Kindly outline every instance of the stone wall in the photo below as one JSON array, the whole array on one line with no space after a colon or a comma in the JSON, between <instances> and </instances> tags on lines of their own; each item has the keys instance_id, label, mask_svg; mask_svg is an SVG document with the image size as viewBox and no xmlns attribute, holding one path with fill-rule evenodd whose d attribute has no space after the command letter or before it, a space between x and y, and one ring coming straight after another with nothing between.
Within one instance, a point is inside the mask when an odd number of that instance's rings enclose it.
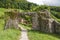
<instances>
[{"instance_id":1,"label":"stone wall","mask_svg":"<svg viewBox=\"0 0 60 40\"><path fill-rule=\"evenodd\" d=\"M37 13L38 12L27 12L23 15L28 15L32 16L32 29L34 30L38 30L43 32L52 33L59 33L60 35L60 23L56 22L50 15L50 12L47 10L43 10Z\"/></svg>"},{"instance_id":2,"label":"stone wall","mask_svg":"<svg viewBox=\"0 0 60 40\"><path fill-rule=\"evenodd\" d=\"M39 17L38 18L39 22L37 23L39 23L39 27L36 27L39 29L40 27L40 31L52 33L60 33L60 23L56 22L53 18L50 17L50 13L48 11L44 10L45 11L41 11L38 15Z\"/></svg>"},{"instance_id":3,"label":"stone wall","mask_svg":"<svg viewBox=\"0 0 60 40\"><path fill-rule=\"evenodd\" d=\"M50 12L47 10L43 10L37 13L38 12L28 12L20 13L19 16L23 15L21 16L28 15L32 17L32 29L35 30L39 30L44 32L53 33L59 33L60 35L60 23L59 23L52 18L51 19ZM15 29L17 27L18 29L18 22L16 18L13 20L12 19L12 23L11 22L10 23L11 19L10 21L8 19L9 22L7 22L5 28L5 30L7 26L8 28L7 24L8 25L12 26L10 24L12 24L15 26ZM27 23L27 21L21 18L20 20L20 18L18 19L20 23L21 22L23 23L21 24L26 23ZM17 18L18 18L18 17L17 16Z\"/></svg>"},{"instance_id":4,"label":"stone wall","mask_svg":"<svg viewBox=\"0 0 60 40\"><path fill-rule=\"evenodd\" d=\"M38 18L38 14L36 13L35 12L32 16L32 29L35 30L39 30L39 26L38 22L39 22Z\"/></svg>"},{"instance_id":5,"label":"stone wall","mask_svg":"<svg viewBox=\"0 0 60 40\"><path fill-rule=\"evenodd\" d=\"M60 35L60 23L56 22L58 21L53 21L54 31L55 33L59 33Z\"/></svg>"}]
</instances>

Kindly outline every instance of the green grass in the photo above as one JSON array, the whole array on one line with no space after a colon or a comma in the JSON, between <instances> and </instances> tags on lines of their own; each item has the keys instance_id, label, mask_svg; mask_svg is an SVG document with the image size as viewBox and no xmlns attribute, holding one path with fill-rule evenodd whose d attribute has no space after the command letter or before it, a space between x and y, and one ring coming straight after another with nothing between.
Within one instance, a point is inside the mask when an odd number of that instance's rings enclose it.
<instances>
[{"instance_id":1,"label":"green grass","mask_svg":"<svg viewBox=\"0 0 60 40\"><path fill-rule=\"evenodd\" d=\"M46 33L39 31L35 31L31 30L31 27L24 25L20 24L21 26L27 29L28 29L28 34L29 40L60 40L60 35L51 33Z\"/></svg>"},{"instance_id":2,"label":"green grass","mask_svg":"<svg viewBox=\"0 0 60 40\"><path fill-rule=\"evenodd\" d=\"M12 29L3 30L4 28L4 20L2 19L0 19L0 40L18 40L20 35L20 30Z\"/></svg>"},{"instance_id":3,"label":"green grass","mask_svg":"<svg viewBox=\"0 0 60 40\"><path fill-rule=\"evenodd\" d=\"M20 34L20 30L14 29L10 29L4 30L4 19L2 19L4 18L0 19L0 40L19 40ZM0 18L3 14L4 16L4 13L6 9L2 8L0 8Z\"/></svg>"},{"instance_id":4,"label":"green grass","mask_svg":"<svg viewBox=\"0 0 60 40\"><path fill-rule=\"evenodd\" d=\"M20 32L19 30L13 29L10 29L6 30L0 31L0 40L19 40Z\"/></svg>"},{"instance_id":5,"label":"green grass","mask_svg":"<svg viewBox=\"0 0 60 40\"><path fill-rule=\"evenodd\" d=\"M20 24L22 27L28 30L31 30L32 26L30 25Z\"/></svg>"},{"instance_id":6,"label":"green grass","mask_svg":"<svg viewBox=\"0 0 60 40\"><path fill-rule=\"evenodd\" d=\"M60 35L54 34L45 33L37 31L30 31L28 32L29 40L60 40Z\"/></svg>"},{"instance_id":7,"label":"green grass","mask_svg":"<svg viewBox=\"0 0 60 40\"><path fill-rule=\"evenodd\" d=\"M4 13L6 10L7 9L1 8L0 9L0 16L4 15Z\"/></svg>"},{"instance_id":8,"label":"green grass","mask_svg":"<svg viewBox=\"0 0 60 40\"><path fill-rule=\"evenodd\" d=\"M31 27L30 26L22 25L21 26L23 27L27 29L28 29L28 34L29 40L60 40L60 35L55 34L45 33L38 31L31 31ZM0 40L19 40L20 32L20 31L15 29L11 29L3 30L4 28L4 19L0 19ZM4 10L4 8L0 8L0 16L4 15L5 8ZM58 21L56 18L55 19Z\"/></svg>"}]
</instances>

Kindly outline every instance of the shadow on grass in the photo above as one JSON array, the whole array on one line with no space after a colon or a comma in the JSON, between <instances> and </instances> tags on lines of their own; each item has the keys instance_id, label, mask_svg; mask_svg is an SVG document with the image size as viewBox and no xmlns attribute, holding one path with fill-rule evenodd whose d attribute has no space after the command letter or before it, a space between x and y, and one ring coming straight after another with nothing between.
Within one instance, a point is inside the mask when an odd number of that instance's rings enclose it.
<instances>
[{"instance_id":1,"label":"shadow on grass","mask_svg":"<svg viewBox=\"0 0 60 40\"><path fill-rule=\"evenodd\" d=\"M47 33L39 31L33 30L28 30L28 32L30 32L42 34L47 35L60 39L60 34L51 33Z\"/></svg>"}]
</instances>

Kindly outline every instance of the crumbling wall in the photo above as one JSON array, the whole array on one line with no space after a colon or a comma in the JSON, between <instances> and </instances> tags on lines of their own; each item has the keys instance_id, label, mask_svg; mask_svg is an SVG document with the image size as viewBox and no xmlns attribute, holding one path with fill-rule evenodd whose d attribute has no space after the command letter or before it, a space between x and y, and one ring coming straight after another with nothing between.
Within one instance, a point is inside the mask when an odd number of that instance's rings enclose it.
<instances>
[{"instance_id":1,"label":"crumbling wall","mask_svg":"<svg viewBox=\"0 0 60 40\"><path fill-rule=\"evenodd\" d=\"M51 19L50 12L46 10L42 10L44 11L40 11L38 15L40 16L38 17L39 23L40 31L52 33L60 33L60 23L56 22L52 17Z\"/></svg>"},{"instance_id":2,"label":"crumbling wall","mask_svg":"<svg viewBox=\"0 0 60 40\"><path fill-rule=\"evenodd\" d=\"M5 24L4 29L13 28L19 29L18 22L18 11L16 10L11 11L13 10L8 10L10 11L6 11L5 14Z\"/></svg>"},{"instance_id":3,"label":"crumbling wall","mask_svg":"<svg viewBox=\"0 0 60 40\"><path fill-rule=\"evenodd\" d=\"M26 15L30 15L32 18L32 29L35 30L39 30L44 32L55 33L59 33L60 35L60 23L59 23L52 18L51 19L50 12L47 10L43 10L37 13L38 12L28 12L30 13L26 12L28 13L23 12L25 13L20 13L20 17L22 14L22 16ZM17 14L15 17L15 14L13 18L15 19L10 18L10 20L6 20L9 22L6 22L5 29L11 26L12 23L15 27L16 28L18 28L18 21L17 21L19 17L18 16ZM20 21L21 22L23 23L23 20L21 18ZM24 22L26 22L25 19ZM14 11L13 13L15 13ZM12 16L11 15L11 17L12 17Z\"/></svg>"},{"instance_id":4,"label":"crumbling wall","mask_svg":"<svg viewBox=\"0 0 60 40\"><path fill-rule=\"evenodd\" d=\"M39 27L39 23L37 22L39 22L38 18L38 14L36 13L35 12L32 16L32 29L35 30L39 30L40 28Z\"/></svg>"},{"instance_id":5,"label":"crumbling wall","mask_svg":"<svg viewBox=\"0 0 60 40\"><path fill-rule=\"evenodd\" d=\"M53 20L51 19L50 14L47 10L43 10L45 11L41 11L39 14L39 22L40 30L44 32L51 32L52 33L53 32L52 28L52 24Z\"/></svg>"},{"instance_id":6,"label":"crumbling wall","mask_svg":"<svg viewBox=\"0 0 60 40\"><path fill-rule=\"evenodd\" d=\"M53 21L54 29L54 30L55 33L59 33L60 35L60 23L56 21Z\"/></svg>"}]
</instances>

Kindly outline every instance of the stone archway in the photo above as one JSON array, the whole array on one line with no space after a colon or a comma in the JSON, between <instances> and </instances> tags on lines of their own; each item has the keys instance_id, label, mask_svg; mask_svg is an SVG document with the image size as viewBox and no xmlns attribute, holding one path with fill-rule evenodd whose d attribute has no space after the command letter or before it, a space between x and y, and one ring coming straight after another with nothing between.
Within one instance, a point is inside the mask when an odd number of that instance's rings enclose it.
<instances>
[{"instance_id":1,"label":"stone archway","mask_svg":"<svg viewBox=\"0 0 60 40\"><path fill-rule=\"evenodd\" d=\"M23 13L18 12L14 10L6 13L10 13L11 12L11 13L16 13L14 16L14 20L12 19L13 18L13 16L10 16L10 18L7 21L5 26L5 29L8 28L13 24L15 26L15 28L18 28L18 19L19 17L18 16L21 16L21 15L24 16L24 15L29 15L29 16L32 16L32 28L33 30L42 30L42 31L51 32L51 29L50 30L48 30L50 26L51 27L51 25L50 25L51 23L50 22L49 19L50 19L50 13L47 10L44 10L38 13L37 12L23 12ZM19 13L18 15L17 13ZM45 23L47 23L46 25ZM15 15L17 15L15 16ZM41 19L39 20L39 19ZM12 17L12 18L11 18ZM40 21L40 22L39 22Z\"/></svg>"},{"instance_id":2,"label":"stone archway","mask_svg":"<svg viewBox=\"0 0 60 40\"><path fill-rule=\"evenodd\" d=\"M59 32L60 30L56 29L59 28L60 29L60 23L58 23L53 18L51 18L50 13L48 10L43 10L37 13L37 12L24 12L23 13L22 12L20 13L21 12L13 11L13 12L11 11L6 13L11 13L12 12L12 13L16 13L16 14L14 14L14 16L7 15L9 16L8 19L6 19L7 21L6 21L5 29L10 28L13 23L14 27L18 29L19 27L18 27L18 19L19 17L18 16L21 16L21 15L24 16L24 15L28 15L31 16L32 18L31 18L32 19L32 28L33 30L39 30L44 32L50 32L50 33L53 33L54 31ZM53 30L54 28L55 30ZM11 17L13 17L11 18ZM12 18L13 18L13 19ZM52 24L53 23L53 24Z\"/></svg>"},{"instance_id":3,"label":"stone archway","mask_svg":"<svg viewBox=\"0 0 60 40\"><path fill-rule=\"evenodd\" d=\"M24 13L20 13L19 16L22 15L22 16L26 15L31 16L32 22L32 29L35 30L39 30L39 22L38 17L38 13L34 12L22 12Z\"/></svg>"}]
</instances>

